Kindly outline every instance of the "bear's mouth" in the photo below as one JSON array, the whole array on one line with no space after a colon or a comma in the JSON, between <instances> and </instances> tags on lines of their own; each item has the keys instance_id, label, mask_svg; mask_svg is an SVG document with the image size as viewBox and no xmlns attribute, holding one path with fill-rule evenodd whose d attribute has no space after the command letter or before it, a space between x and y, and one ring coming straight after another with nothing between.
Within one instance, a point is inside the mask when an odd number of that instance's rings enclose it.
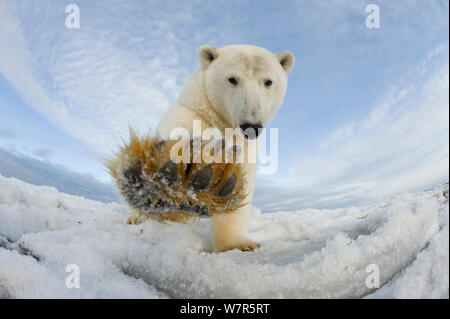
<instances>
[{"instance_id":1,"label":"bear's mouth","mask_svg":"<svg viewBox=\"0 0 450 319\"><path fill-rule=\"evenodd\" d=\"M250 123L246 122L242 124L241 123L240 128L242 133L246 139L255 139L259 136L262 131L263 127L261 123Z\"/></svg>"}]
</instances>

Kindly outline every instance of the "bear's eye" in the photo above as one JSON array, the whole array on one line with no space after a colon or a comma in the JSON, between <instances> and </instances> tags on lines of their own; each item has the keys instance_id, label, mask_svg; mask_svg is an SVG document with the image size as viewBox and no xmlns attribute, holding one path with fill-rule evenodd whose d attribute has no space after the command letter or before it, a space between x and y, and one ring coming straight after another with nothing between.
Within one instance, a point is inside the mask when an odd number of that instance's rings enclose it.
<instances>
[{"instance_id":1,"label":"bear's eye","mask_svg":"<svg viewBox=\"0 0 450 319\"><path fill-rule=\"evenodd\" d=\"M238 83L237 79L233 77L229 77L231 78L228 78L229 83L234 84L232 85L237 85Z\"/></svg>"},{"instance_id":2,"label":"bear's eye","mask_svg":"<svg viewBox=\"0 0 450 319\"><path fill-rule=\"evenodd\" d=\"M272 84L273 83L272 80L268 79L270 80L266 80L265 79L264 84L266 87L270 87Z\"/></svg>"}]
</instances>

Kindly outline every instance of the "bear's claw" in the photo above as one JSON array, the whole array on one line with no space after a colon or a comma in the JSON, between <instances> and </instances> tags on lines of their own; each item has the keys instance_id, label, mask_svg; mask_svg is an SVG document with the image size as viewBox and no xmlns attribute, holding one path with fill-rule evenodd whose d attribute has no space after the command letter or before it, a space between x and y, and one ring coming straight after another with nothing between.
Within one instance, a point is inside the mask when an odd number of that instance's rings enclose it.
<instances>
[{"instance_id":1,"label":"bear's claw","mask_svg":"<svg viewBox=\"0 0 450 319\"><path fill-rule=\"evenodd\" d=\"M261 247L261 244L253 241L249 239L245 240L242 240L242 241L226 245L215 245L214 250L214 251L219 252L225 252L230 250L237 249L246 252L253 251L256 249Z\"/></svg>"}]
</instances>

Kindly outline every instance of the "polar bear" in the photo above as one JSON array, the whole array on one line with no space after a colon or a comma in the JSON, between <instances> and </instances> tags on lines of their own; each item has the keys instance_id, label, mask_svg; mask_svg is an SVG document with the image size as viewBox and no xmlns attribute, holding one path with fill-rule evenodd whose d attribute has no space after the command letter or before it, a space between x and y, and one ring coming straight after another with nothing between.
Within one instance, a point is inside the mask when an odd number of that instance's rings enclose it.
<instances>
[{"instance_id":1,"label":"polar bear","mask_svg":"<svg viewBox=\"0 0 450 319\"><path fill-rule=\"evenodd\" d=\"M169 140L174 129L184 128L192 133L195 121L201 121L201 129L215 128L225 135L226 128L240 129L244 133L236 138L243 140L244 147L250 148L249 143L255 143L261 131L270 121L282 104L287 86L287 75L295 63L293 54L287 51L275 54L263 48L249 45L231 45L219 48L204 44L198 51L199 65L188 80L178 98L163 116L157 128L158 138L163 141ZM256 163L249 160L248 156L244 156L242 168L245 179L245 196L244 203L229 213L211 216L211 224L213 247L214 251L221 252L233 249L252 250L260 246L246 236L246 221L250 211L253 194ZM128 179L140 185L141 164L128 170L124 172ZM231 191L236 183L230 177L218 194L228 194L227 186ZM161 167L172 177L177 174L177 167ZM141 221L143 216L131 216L132 223ZM127 157L136 150L127 150Z\"/></svg>"}]
</instances>

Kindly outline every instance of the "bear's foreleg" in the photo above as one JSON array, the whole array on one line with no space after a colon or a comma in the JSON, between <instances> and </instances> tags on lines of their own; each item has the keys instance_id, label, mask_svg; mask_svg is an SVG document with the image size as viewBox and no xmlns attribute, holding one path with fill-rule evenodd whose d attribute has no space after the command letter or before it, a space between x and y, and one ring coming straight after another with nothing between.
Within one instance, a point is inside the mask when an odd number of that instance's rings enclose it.
<instances>
[{"instance_id":1,"label":"bear's foreleg","mask_svg":"<svg viewBox=\"0 0 450 319\"><path fill-rule=\"evenodd\" d=\"M256 171L256 164L243 164L242 168L245 172L246 180L246 199L244 200L246 204L225 215L216 215L211 218L211 230L213 242L213 249L217 252L223 252L228 250L237 249L244 251L251 251L261 246L261 244L255 242L248 238L247 233L247 223L251 210L251 199L253 195L254 183L254 179Z\"/></svg>"},{"instance_id":2,"label":"bear's foreleg","mask_svg":"<svg viewBox=\"0 0 450 319\"><path fill-rule=\"evenodd\" d=\"M211 225L213 244L213 248L215 252L222 252L234 249L238 249L244 251L252 251L262 245L253 241L246 236L248 215L250 207L247 207L245 206L232 213L224 215L216 215L211 218Z\"/></svg>"}]
</instances>

